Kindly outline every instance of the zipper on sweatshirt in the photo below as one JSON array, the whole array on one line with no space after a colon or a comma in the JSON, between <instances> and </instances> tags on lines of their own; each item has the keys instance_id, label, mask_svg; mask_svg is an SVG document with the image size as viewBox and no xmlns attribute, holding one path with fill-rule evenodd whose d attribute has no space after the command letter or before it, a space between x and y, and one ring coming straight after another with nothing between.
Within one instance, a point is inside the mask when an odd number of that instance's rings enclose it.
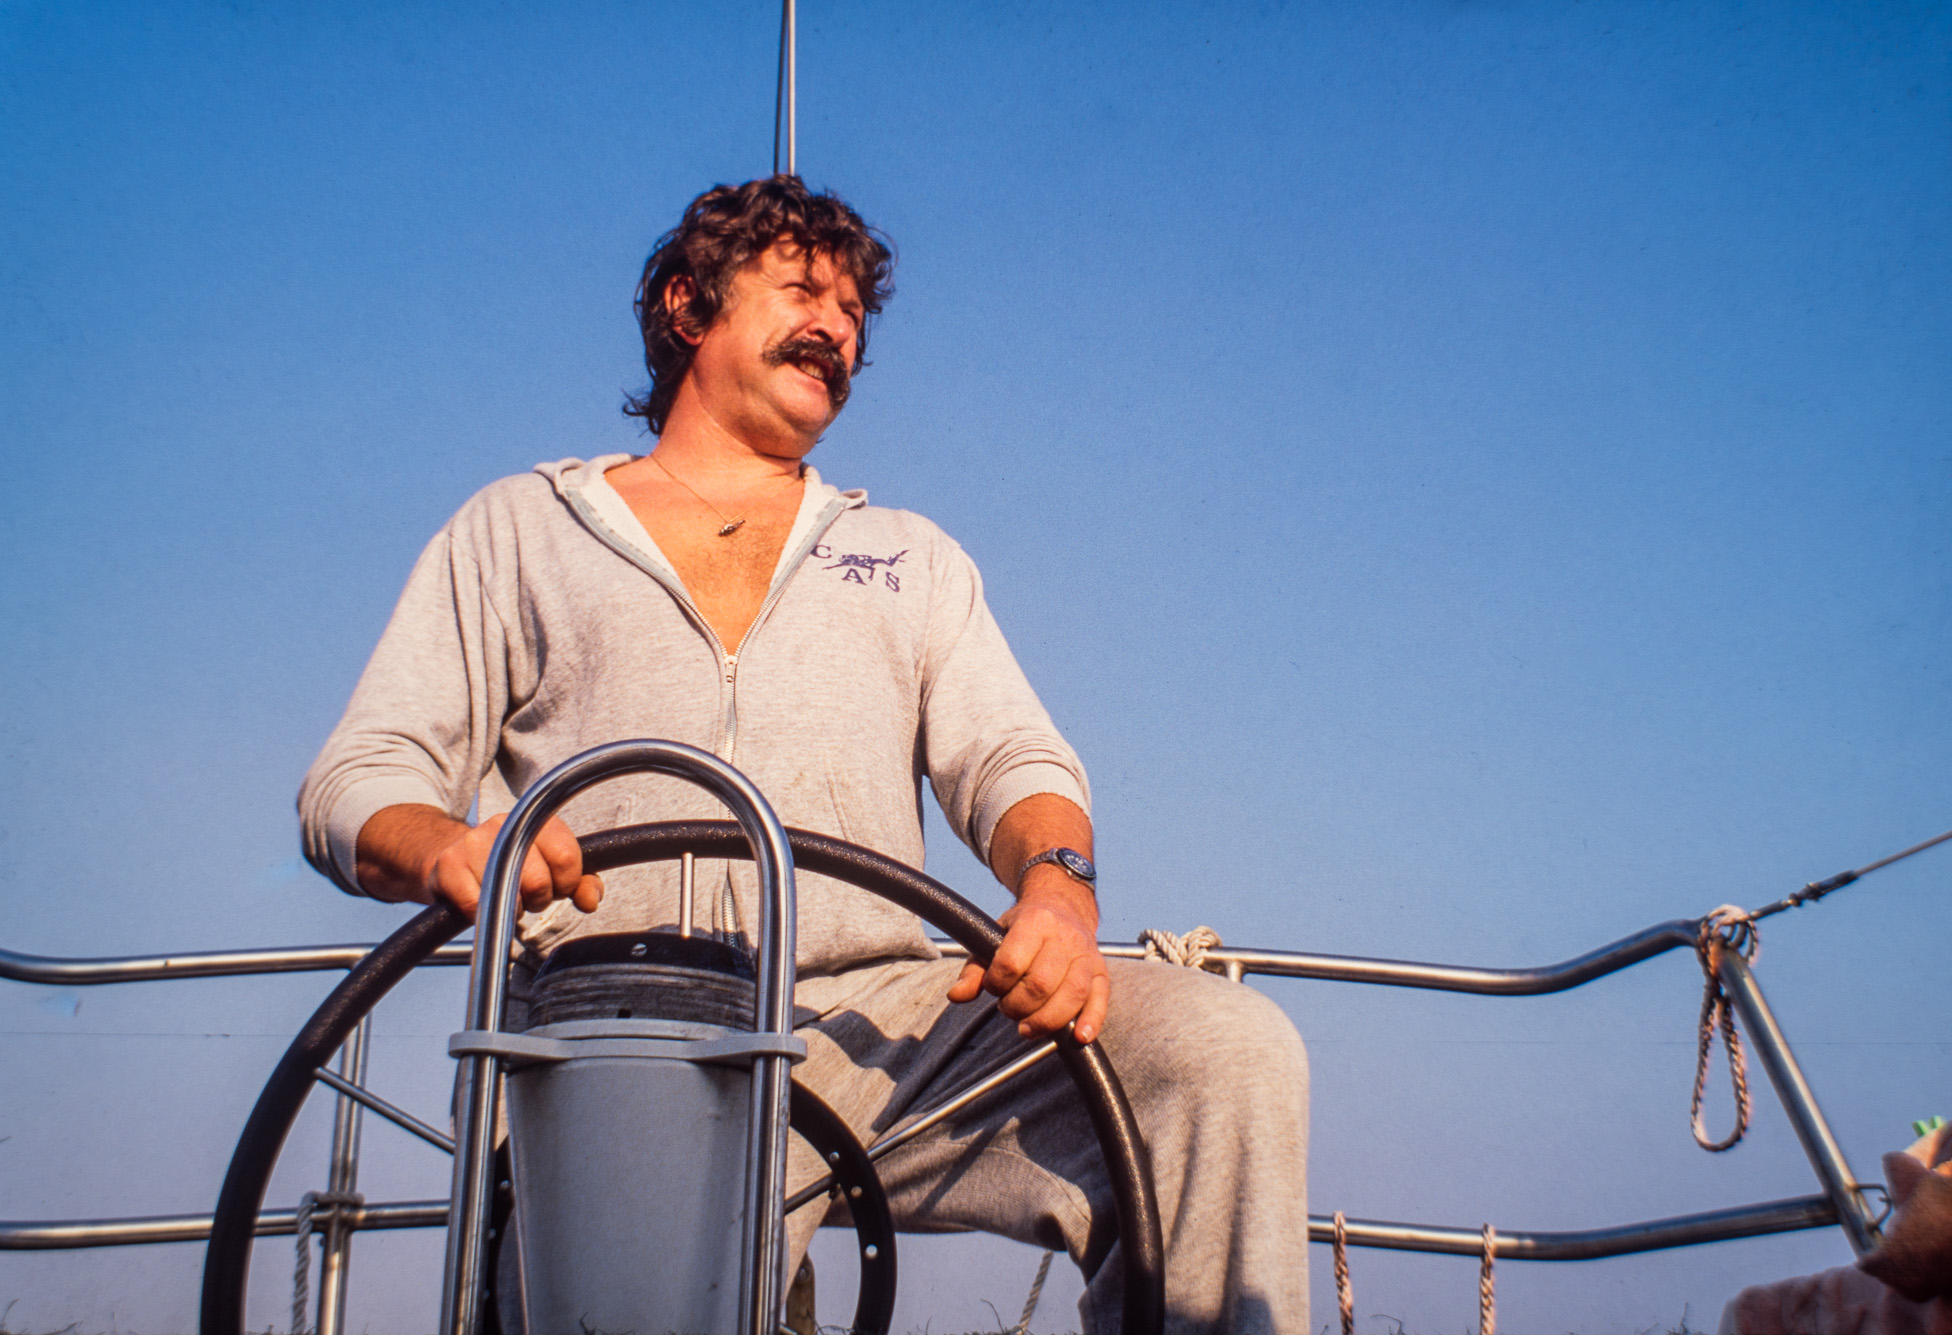
<instances>
[{"instance_id":1,"label":"zipper on sweatshirt","mask_svg":"<svg viewBox=\"0 0 1952 1335\"><path fill-rule=\"evenodd\" d=\"M720 741L717 753L729 761L736 732L736 681L738 658L736 653L725 654L721 648L722 662L721 679L723 688L724 708L722 712Z\"/></svg>"},{"instance_id":2,"label":"zipper on sweatshirt","mask_svg":"<svg viewBox=\"0 0 1952 1335\"><path fill-rule=\"evenodd\" d=\"M729 762L737 733L737 707L736 680L739 657L757 634L810 553L831 525L848 506L844 501L836 501L829 504L782 566L783 574L773 584L754 619L741 638L735 651L723 654L723 678L726 688L726 707L723 722L720 755Z\"/></svg>"},{"instance_id":3,"label":"zipper on sweatshirt","mask_svg":"<svg viewBox=\"0 0 1952 1335\"><path fill-rule=\"evenodd\" d=\"M730 763L737 736L737 675L740 657L768 617L811 552L843 511L854 507L844 497L831 500L780 568L782 573L772 583L758 613L733 651L729 651L695 604L679 578L610 527L578 491L560 491L590 533L648 575L671 595L712 647L718 664L723 704L719 742L715 754ZM741 930L730 866L727 862L715 910L715 930L727 941L736 940Z\"/></svg>"},{"instance_id":4,"label":"zipper on sweatshirt","mask_svg":"<svg viewBox=\"0 0 1952 1335\"><path fill-rule=\"evenodd\" d=\"M830 502L783 565L781 574L771 585L759 611L734 650L729 652L673 571L669 573L608 526L579 492L564 492L588 531L650 576L673 597L711 645L717 660L723 704L720 736L716 754L730 763L737 734L736 683L739 657L762 626L811 551L843 511L852 507L843 497Z\"/></svg>"}]
</instances>

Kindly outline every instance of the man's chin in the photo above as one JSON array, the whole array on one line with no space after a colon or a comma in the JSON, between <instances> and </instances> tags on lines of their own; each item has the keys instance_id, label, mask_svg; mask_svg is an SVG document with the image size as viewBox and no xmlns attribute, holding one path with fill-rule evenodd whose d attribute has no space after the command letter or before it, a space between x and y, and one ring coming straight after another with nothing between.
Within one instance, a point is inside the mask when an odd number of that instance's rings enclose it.
<instances>
[{"instance_id":1,"label":"man's chin","mask_svg":"<svg viewBox=\"0 0 1952 1335\"><path fill-rule=\"evenodd\" d=\"M780 388L784 391L780 396L782 408L795 419L818 420L822 429L838 415L840 405L834 404L825 380L790 366L783 369L788 379Z\"/></svg>"},{"instance_id":2,"label":"man's chin","mask_svg":"<svg viewBox=\"0 0 1952 1335\"><path fill-rule=\"evenodd\" d=\"M838 415L838 409L833 408L823 392L817 402L810 398L805 399L795 398L775 405L780 416L796 435L815 441L831 424Z\"/></svg>"}]
</instances>

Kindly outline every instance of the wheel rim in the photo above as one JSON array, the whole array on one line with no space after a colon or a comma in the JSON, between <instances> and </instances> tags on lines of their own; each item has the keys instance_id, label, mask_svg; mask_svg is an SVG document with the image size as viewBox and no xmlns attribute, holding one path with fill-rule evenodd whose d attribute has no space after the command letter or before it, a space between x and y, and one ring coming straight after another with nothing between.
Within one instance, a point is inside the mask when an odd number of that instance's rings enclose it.
<instances>
[{"instance_id":1,"label":"wheel rim","mask_svg":"<svg viewBox=\"0 0 1952 1335\"><path fill-rule=\"evenodd\" d=\"M312 1073L328 1061L361 1019L401 978L469 925L451 906L436 905L416 915L354 967L301 1029L275 1070L247 1121L218 1198L203 1276L201 1335L244 1335L244 1305L256 1222L277 1156L314 1082ZM1124 1276L1122 1329L1130 1335L1160 1335L1165 1320L1163 1234L1146 1147L1117 1076L1098 1044L1081 1045L1065 1030L1057 1035L1057 1052L1076 1084L1102 1150L1117 1209ZM871 850L810 832L789 830L795 867L842 880L887 899L944 931L980 963L987 963L1003 939L1003 928L973 904L925 874ZM581 838L585 869L594 873L634 864L674 859L686 852L711 858L749 859L752 853L739 826L730 820L637 824ZM862 1294L870 1287L864 1263Z\"/></svg>"}]
</instances>

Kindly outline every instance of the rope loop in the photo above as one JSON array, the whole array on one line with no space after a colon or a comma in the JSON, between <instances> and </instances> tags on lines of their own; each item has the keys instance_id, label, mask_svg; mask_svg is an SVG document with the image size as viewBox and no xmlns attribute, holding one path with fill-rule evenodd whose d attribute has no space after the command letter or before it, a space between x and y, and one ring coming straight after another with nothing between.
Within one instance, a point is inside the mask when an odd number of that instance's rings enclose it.
<instances>
[{"instance_id":1,"label":"rope loop","mask_svg":"<svg viewBox=\"0 0 1952 1335\"><path fill-rule=\"evenodd\" d=\"M1704 952L1712 949L1733 951L1751 963L1759 957L1761 943L1759 925L1754 914L1736 905L1725 904L1712 911L1701 920L1698 930L1697 951Z\"/></svg>"},{"instance_id":2,"label":"rope loop","mask_svg":"<svg viewBox=\"0 0 1952 1335\"><path fill-rule=\"evenodd\" d=\"M311 1241L314 1230L314 1216L322 1208L329 1211L343 1205L358 1209L365 1204L364 1196L357 1192L320 1191L305 1193L300 1199L295 1222L296 1245L291 1328L292 1335L306 1335L309 1330Z\"/></svg>"},{"instance_id":3,"label":"rope loop","mask_svg":"<svg viewBox=\"0 0 1952 1335\"><path fill-rule=\"evenodd\" d=\"M1755 960L1760 950L1759 929L1751 914L1735 905L1723 905L1700 920L1695 947L1705 982L1698 1028L1698 1047L1690 1110L1691 1131L1698 1146L1715 1154L1732 1148L1742 1140L1750 1124L1751 1104L1743 1046L1735 1024L1732 1007L1718 972L1723 952L1733 952L1745 960ZM1716 1030L1721 1032L1736 1106L1735 1124L1727 1138L1714 1141L1703 1122L1702 1107Z\"/></svg>"},{"instance_id":4,"label":"rope loop","mask_svg":"<svg viewBox=\"0 0 1952 1335\"><path fill-rule=\"evenodd\" d=\"M1341 1335L1354 1335L1355 1325L1352 1290L1347 1257L1346 1224L1343 1212L1338 1210L1333 1215L1333 1249L1334 1271L1340 1315Z\"/></svg>"},{"instance_id":5,"label":"rope loop","mask_svg":"<svg viewBox=\"0 0 1952 1335\"><path fill-rule=\"evenodd\" d=\"M1496 1230L1490 1223L1485 1223L1482 1230L1482 1253L1479 1286L1479 1335L1495 1335L1496 1319L1494 1270L1496 1242Z\"/></svg>"},{"instance_id":6,"label":"rope loop","mask_svg":"<svg viewBox=\"0 0 1952 1335\"><path fill-rule=\"evenodd\" d=\"M1054 1254L1052 1250L1046 1248L1040 1261L1036 1276L1030 1289L1019 1321L1009 1335L1027 1335L1030 1323L1034 1316L1049 1274Z\"/></svg>"},{"instance_id":7,"label":"rope loop","mask_svg":"<svg viewBox=\"0 0 1952 1335\"><path fill-rule=\"evenodd\" d=\"M1182 935L1159 929L1146 929L1140 933L1139 942L1145 947L1145 960L1159 960L1188 968L1205 969L1208 951L1220 948L1223 944L1220 935L1209 927L1201 925Z\"/></svg>"}]
</instances>

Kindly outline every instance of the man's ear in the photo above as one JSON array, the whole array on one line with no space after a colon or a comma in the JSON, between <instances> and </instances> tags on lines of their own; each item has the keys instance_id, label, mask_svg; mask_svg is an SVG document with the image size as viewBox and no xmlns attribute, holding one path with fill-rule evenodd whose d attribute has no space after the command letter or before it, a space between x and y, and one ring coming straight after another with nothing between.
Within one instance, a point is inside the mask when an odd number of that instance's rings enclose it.
<instances>
[{"instance_id":1,"label":"man's ear","mask_svg":"<svg viewBox=\"0 0 1952 1335\"><path fill-rule=\"evenodd\" d=\"M672 278L664 289L663 302L673 330L680 338L694 346L702 342L704 330L696 327L689 308L699 293L696 284L689 275L680 274Z\"/></svg>"}]
</instances>

